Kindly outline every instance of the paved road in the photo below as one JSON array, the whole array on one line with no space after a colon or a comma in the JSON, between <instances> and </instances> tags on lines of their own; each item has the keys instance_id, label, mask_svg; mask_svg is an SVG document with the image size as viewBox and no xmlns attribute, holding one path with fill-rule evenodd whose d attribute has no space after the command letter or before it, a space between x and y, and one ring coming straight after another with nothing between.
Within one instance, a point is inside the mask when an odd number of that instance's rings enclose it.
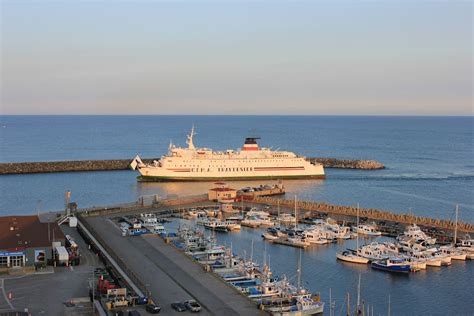
<instances>
[{"instance_id":1,"label":"paved road","mask_svg":"<svg viewBox=\"0 0 474 316\"><path fill-rule=\"evenodd\" d=\"M255 304L235 291L212 274L204 271L201 266L193 262L181 252L169 245L165 244L163 240L157 236L137 237L122 237L119 229L109 219L102 217L92 217L87 220L100 236L136 274L148 286L153 298L157 300L162 307L162 312L167 315L176 313L170 307L171 302L193 298L200 302L204 309L202 314L219 315L261 315Z\"/></svg>"}]
</instances>

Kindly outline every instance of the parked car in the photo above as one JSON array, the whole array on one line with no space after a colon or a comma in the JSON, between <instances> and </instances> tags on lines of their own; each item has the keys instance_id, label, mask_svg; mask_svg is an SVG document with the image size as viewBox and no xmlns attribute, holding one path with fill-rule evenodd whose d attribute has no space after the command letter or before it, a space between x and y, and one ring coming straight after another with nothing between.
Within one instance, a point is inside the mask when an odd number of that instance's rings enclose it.
<instances>
[{"instance_id":1,"label":"parked car","mask_svg":"<svg viewBox=\"0 0 474 316\"><path fill-rule=\"evenodd\" d=\"M201 307L199 303L198 303L194 300L188 300L184 302L184 304L188 310L190 310L192 312L199 312L201 309Z\"/></svg>"},{"instance_id":2,"label":"parked car","mask_svg":"<svg viewBox=\"0 0 474 316\"><path fill-rule=\"evenodd\" d=\"M152 314L157 314L161 311L161 307L155 304L150 304L146 305L146 311Z\"/></svg>"},{"instance_id":3,"label":"parked car","mask_svg":"<svg viewBox=\"0 0 474 316\"><path fill-rule=\"evenodd\" d=\"M186 306L181 302L175 302L171 304L171 307L175 310L179 312L183 312L187 310Z\"/></svg>"}]
</instances>

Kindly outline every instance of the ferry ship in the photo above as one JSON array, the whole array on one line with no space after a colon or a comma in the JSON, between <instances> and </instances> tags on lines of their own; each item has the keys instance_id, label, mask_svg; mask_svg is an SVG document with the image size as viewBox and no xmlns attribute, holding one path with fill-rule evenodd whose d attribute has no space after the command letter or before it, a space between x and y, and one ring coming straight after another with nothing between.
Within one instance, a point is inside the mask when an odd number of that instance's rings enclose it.
<instances>
[{"instance_id":1,"label":"ferry ship","mask_svg":"<svg viewBox=\"0 0 474 316\"><path fill-rule=\"evenodd\" d=\"M161 159L150 164L145 164L138 155L132 160L130 167L140 173L138 181L204 181L227 180L280 179L302 179L306 178L317 179L325 178L324 168L322 164L309 162L305 158L288 151L277 151L267 148L260 148L257 142L259 138L253 137L246 138L243 147L239 150L214 151L207 148L196 148L193 143L194 127L187 137L187 148L177 147L170 143L168 154L164 155Z\"/></svg>"}]
</instances>

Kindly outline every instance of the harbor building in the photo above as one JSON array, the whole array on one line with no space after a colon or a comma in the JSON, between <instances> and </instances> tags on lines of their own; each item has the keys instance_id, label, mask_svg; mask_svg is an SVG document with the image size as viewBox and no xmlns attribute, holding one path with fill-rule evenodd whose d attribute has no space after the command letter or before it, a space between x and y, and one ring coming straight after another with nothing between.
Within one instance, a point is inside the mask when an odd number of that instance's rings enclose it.
<instances>
[{"instance_id":1,"label":"harbor building","mask_svg":"<svg viewBox=\"0 0 474 316\"><path fill-rule=\"evenodd\" d=\"M54 245L60 245L66 238L56 222L46 223L41 222L38 216L34 215L32 216L14 216L0 217L0 271L14 268L43 266L52 261Z\"/></svg>"},{"instance_id":2,"label":"harbor building","mask_svg":"<svg viewBox=\"0 0 474 316\"><path fill-rule=\"evenodd\" d=\"M208 194L208 198L210 201L214 201L222 203L231 203L235 201L237 197L237 190L232 188L227 187L225 183L216 183L217 187L216 187L209 189Z\"/></svg>"}]
</instances>

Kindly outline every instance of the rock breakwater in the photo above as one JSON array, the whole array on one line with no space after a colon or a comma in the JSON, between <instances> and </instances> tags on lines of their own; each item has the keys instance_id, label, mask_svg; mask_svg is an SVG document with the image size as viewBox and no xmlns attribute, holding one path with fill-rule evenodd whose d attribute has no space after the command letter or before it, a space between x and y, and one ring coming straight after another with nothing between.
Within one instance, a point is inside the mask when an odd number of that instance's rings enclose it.
<instances>
[{"instance_id":1,"label":"rock breakwater","mask_svg":"<svg viewBox=\"0 0 474 316\"><path fill-rule=\"evenodd\" d=\"M0 163L0 175L15 174L46 173L65 172L96 171L124 170L129 169L130 159L116 159L114 160L89 160L67 161L36 162ZM385 167L382 163L372 160L341 160L333 158L308 158L309 161L322 163L325 168L365 169L382 169ZM143 159L144 163L150 163L155 159Z\"/></svg>"}]
</instances>

